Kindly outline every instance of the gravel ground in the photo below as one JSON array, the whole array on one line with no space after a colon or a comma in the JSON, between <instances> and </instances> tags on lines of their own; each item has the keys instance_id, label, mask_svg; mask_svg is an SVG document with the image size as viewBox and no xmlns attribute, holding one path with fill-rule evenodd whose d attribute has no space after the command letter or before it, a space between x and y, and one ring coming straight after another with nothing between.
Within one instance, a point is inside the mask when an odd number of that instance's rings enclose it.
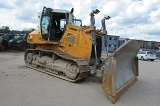
<instances>
[{"instance_id":1,"label":"gravel ground","mask_svg":"<svg viewBox=\"0 0 160 106\"><path fill-rule=\"evenodd\" d=\"M112 104L108 99L103 90L101 84L101 82L93 80L90 78L78 83L71 83L54 77L25 67L23 58L24 52L8 51L10 52L0 52L0 106L159 106L160 102L160 60L155 60L154 62L148 61L139 61L140 76L138 77L139 79L120 99L116 104Z\"/></svg>"}]
</instances>

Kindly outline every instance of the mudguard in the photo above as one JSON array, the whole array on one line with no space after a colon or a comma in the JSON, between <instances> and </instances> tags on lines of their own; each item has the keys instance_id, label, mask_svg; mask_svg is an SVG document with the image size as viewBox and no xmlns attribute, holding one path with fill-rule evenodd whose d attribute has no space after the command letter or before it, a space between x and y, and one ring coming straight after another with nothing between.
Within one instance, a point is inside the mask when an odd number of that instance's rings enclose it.
<instances>
[{"instance_id":1,"label":"mudguard","mask_svg":"<svg viewBox=\"0 0 160 106\"><path fill-rule=\"evenodd\" d=\"M102 86L105 92L112 103L116 103L122 94L133 84L138 80L137 75L138 77L138 59L136 56L139 50L141 44L138 41L134 40L129 40L118 48L113 54L114 55L109 56L105 61L105 64L101 67L103 67L103 75Z\"/></svg>"}]
</instances>

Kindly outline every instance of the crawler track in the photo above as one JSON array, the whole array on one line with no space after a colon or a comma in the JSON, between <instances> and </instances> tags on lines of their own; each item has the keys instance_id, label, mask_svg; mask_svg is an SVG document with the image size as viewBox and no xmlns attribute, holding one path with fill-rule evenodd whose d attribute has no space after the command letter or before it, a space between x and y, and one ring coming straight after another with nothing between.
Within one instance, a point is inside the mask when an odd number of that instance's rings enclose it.
<instances>
[{"instance_id":1,"label":"crawler track","mask_svg":"<svg viewBox=\"0 0 160 106\"><path fill-rule=\"evenodd\" d=\"M28 67L44 73L60 78L71 82L75 82L85 78L90 74L90 70L91 70L89 65L88 65L87 61L86 61L82 59L71 56L61 51L57 50L50 50L34 49L27 49L25 52L24 58L25 62ZM64 72L62 75L61 71L55 70L50 67L51 66L42 65L44 64L40 65L34 64L32 62L30 63L27 62L27 55L28 53L37 54L41 53L42 51L43 53L57 56L58 58L67 61L65 60L76 63L77 64L79 69L79 73L78 73L76 78L75 79L71 79L66 76Z\"/></svg>"}]
</instances>

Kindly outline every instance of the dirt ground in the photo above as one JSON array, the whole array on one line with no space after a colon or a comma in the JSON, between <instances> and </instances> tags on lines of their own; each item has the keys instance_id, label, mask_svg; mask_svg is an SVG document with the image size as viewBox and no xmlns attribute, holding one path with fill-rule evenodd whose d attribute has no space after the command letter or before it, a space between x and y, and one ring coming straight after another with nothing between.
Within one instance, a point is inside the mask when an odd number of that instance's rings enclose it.
<instances>
[{"instance_id":1,"label":"dirt ground","mask_svg":"<svg viewBox=\"0 0 160 106\"><path fill-rule=\"evenodd\" d=\"M159 106L160 102L160 60L155 60L154 62L148 61L139 61L139 67L140 73L139 80L124 94L116 104L112 104L108 99L103 90L100 81L95 81L90 78L78 83L71 83L54 77L25 67L23 56L24 52L7 51L5 52L0 52L0 106Z\"/></svg>"}]
</instances>

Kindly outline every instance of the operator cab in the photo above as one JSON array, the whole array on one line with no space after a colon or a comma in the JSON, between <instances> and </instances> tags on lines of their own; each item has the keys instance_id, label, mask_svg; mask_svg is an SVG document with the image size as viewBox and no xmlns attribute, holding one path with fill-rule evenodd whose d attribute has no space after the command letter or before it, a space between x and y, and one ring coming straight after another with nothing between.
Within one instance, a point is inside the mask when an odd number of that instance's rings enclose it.
<instances>
[{"instance_id":1,"label":"operator cab","mask_svg":"<svg viewBox=\"0 0 160 106\"><path fill-rule=\"evenodd\" d=\"M60 41L60 40L62 37L65 31L65 28L66 26L69 22L69 16L70 12L66 10L62 9L53 9L45 7L44 6L42 13L40 21L40 26L41 30L42 38L43 39L50 41ZM72 23L76 25L81 26L82 24L81 20L76 19L72 19Z\"/></svg>"}]
</instances>

